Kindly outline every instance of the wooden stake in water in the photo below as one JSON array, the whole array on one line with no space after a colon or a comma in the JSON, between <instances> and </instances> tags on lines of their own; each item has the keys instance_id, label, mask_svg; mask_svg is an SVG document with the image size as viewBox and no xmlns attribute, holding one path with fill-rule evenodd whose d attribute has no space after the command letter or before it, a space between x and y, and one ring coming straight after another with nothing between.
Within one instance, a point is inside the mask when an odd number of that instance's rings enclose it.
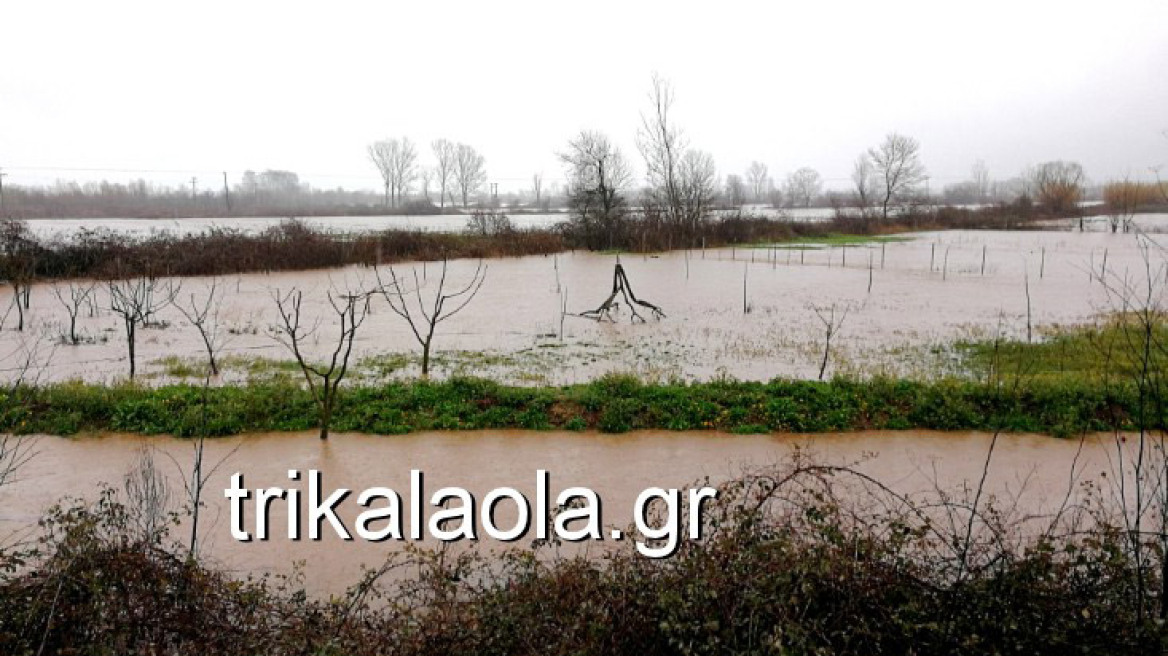
<instances>
[{"instance_id":1,"label":"wooden stake in water","mask_svg":"<svg viewBox=\"0 0 1168 656\"><path fill-rule=\"evenodd\" d=\"M931 244L930 267L930 274L935 270L935 251L936 243Z\"/></svg>"},{"instance_id":2,"label":"wooden stake in water","mask_svg":"<svg viewBox=\"0 0 1168 656\"><path fill-rule=\"evenodd\" d=\"M842 267L846 269L846 259L847 245L843 245L842 248Z\"/></svg>"},{"instance_id":3,"label":"wooden stake in water","mask_svg":"<svg viewBox=\"0 0 1168 656\"><path fill-rule=\"evenodd\" d=\"M804 260L806 249L801 247L800 251L801 255L800 256L800 264L802 265L804 264Z\"/></svg>"},{"instance_id":4,"label":"wooden stake in water","mask_svg":"<svg viewBox=\"0 0 1168 656\"><path fill-rule=\"evenodd\" d=\"M1040 271L1040 279L1044 278L1045 258L1045 247L1041 248Z\"/></svg>"},{"instance_id":5,"label":"wooden stake in water","mask_svg":"<svg viewBox=\"0 0 1168 656\"><path fill-rule=\"evenodd\" d=\"M1105 248L1101 269L1101 273L1100 278L1101 282L1105 280L1107 264L1108 256L1108 250L1109 249Z\"/></svg>"},{"instance_id":6,"label":"wooden stake in water","mask_svg":"<svg viewBox=\"0 0 1168 656\"><path fill-rule=\"evenodd\" d=\"M1024 280L1027 309L1027 342L1032 344L1032 321L1031 300L1028 281L1028 272L1026 272Z\"/></svg>"},{"instance_id":7,"label":"wooden stake in water","mask_svg":"<svg viewBox=\"0 0 1168 656\"><path fill-rule=\"evenodd\" d=\"M986 256L986 247L987 246L983 245L982 254L981 266L981 270L980 275L985 276Z\"/></svg>"},{"instance_id":8,"label":"wooden stake in water","mask_svg":"<svg viewBox=\"0 0 1168 656\"><path fill-rule=\"evenodd\" d=\"M744 267L743 290L743 308L744 314L749 314L749 308L747 300L747 283L749 267L749 264L745 264Z\"/></svg>"},{"instance_id":9,"label":"wooden stake in water","mask_svg":"<svg viewBox=\"0 0 1168 656\"><path fill-rule=\"evenodd\" d=\"M880 267L883 271L885 264L885 248L886 244L883 242L881 242L881 258Z\"/></svg>"},{"instance_id":10,"label":"wooden stake in water","mask_svg":"<svg viewBox=\"0 0 1168 656\"><path fill-rule=\"evenodd\" d=\"M949 253L949 247L947 247L944 254L943 263L943 280L947 280L947 264Z\"/></svg>"},{"instance_id":11,"label":"wooden stake in water","mask_svg":"<svg viewBox=\"0 0 1168 656\"><path fill-rule=\"evenodd\" d=\"M867 293L870 294L871 293L873 278L873 255L870 251L869 255L868 280Z\"/></svg>"}]
</instances>

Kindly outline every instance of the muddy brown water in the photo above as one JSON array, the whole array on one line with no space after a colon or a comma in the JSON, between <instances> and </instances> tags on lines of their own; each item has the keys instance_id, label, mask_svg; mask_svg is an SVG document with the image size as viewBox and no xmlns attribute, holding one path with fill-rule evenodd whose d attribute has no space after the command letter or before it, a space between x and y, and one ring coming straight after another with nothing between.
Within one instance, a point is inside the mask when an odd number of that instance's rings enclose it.
<instances>
[{"instance_id":1,"label":"muddy brown water","mask_svg":"<svg viewBox=\"0 0 1168 656\"><path fill-rule=\"evenodd\" d=\"M236 574L289 573L296 561L303 561L306 587L316 594L338 593L358 578L362 566L375 566L409 541L373 543L358 539L347 543L326 530L321 542L286 540L286 507L278 501L271 508L273 535L268 541L236 542L229 533L229 508L224 494L231 473L242 472L247 487L288 486L288 469L321 470L326 492L338 486L358 490L381 485L399 491L408 509L410 469L423 470L427 495L445 485L466 488L481 500L486 492L500 486L512 487L534 500L536 469L549 470L551 494L570 486L588 486L602 498L605 526L627 526L635 497L646 487L684 487L701 478L723 481L749 468L785 462L798 447L821 461L839 464L859 463L859 468L897 491L907 493L977 484L992 435L966 432L877 431L819 435L732 435L703 432L638 432L620 435L561 432L486 431L422 433L394 437L339 433L324 443L313 433L248 435L207 441L206 463L219 466L207 484L202 536L206 556ZM170 477L174 502L179 496L176 462L188 468L192 460L192 442L166 437L109 435L77 438L35 437L28 443L36 453L14 482L0 488L0 543L35 536L37 520L47 507L68 495L93 500L102 481L119 489L144 446L154 447L157 466ZM1052 509L1067 493L1073 465L1077 479L1096 479L1110 468L1111 437L1095 436L1081 442L1036 435L1002 435L994 453L986 489L1002 498L1015 498L1030 512ZM350 498L339 512L350 528L357 511ZM501 545L484 539L487 549ZM532 533L517 544L528 545ZM185 525L176 534L186 536Z\"/></svg>"}]
</instances>

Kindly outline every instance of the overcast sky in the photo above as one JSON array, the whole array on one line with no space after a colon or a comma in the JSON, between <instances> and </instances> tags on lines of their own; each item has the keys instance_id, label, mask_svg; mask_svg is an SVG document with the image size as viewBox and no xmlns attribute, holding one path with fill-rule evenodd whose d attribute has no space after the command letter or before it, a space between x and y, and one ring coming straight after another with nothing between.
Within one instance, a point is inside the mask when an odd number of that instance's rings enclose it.
<instances>
[{"instance_id":1,"label":"overcast sky","mask_svg":"<svg viewBox=\"0 0 1168 656\"><path fill-rule=\"evenodd\" d=\"M720 174L741 173L753 159L762 160L778 180L800 166L813 166L829 181L846 177L857 154L893 130L918 138L935 188L965 178L974 160L983 159L996 179L1013 176L1027 165L1051 159L1078 159L1094 181L1125 175L1148 177L1148 167L1168 162L1168 5L1164 0L913 2L607 2L598 0L521 2L242 2L28 1L6 2L0 17L0 163L15 184L47 182L57 178L124 178L137 174L62 169L142 169L150 179L173 183L197 174L209 184L225 169L233 178L246 169L289 168L317 186L378 187L364 148L378 138L408 136L430 161L429 142L438 136L469 143L485 155L491 180L504 189L525 186L534 172L563 176L554 152L584 127L608 132L637 163L634 137L654 70L671 81L676 91L675 115L692 145L714 154Z\"/></svg>"}]
</instances>

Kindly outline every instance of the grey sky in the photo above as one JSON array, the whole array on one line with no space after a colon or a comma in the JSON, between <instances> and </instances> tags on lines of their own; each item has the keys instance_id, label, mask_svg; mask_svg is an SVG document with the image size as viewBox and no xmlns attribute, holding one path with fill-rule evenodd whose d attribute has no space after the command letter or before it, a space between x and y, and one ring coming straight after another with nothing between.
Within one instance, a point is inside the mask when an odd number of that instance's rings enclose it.
<instances>
[{"instance_id":1,"label":"grey sky","mask_svg":"<svg viewBox=\"0 0 1168 656\"><path fill-rule=\"evenodd\" d=\"M633 138L654 70L673 82L676 116L693 145L713 153L721 174L741 173L753 158L766 162L776 179L801 166L813 166L827 179L845 178L857 153L893 129L919 138L931 176L938 186L963 178L978 157L985 160L995 178L1010 177L1027 165L1049 159L1077 159L1095 181L1126 174L1147 178L1149 167L1168 160L1168 9L1164 0L1093 2L627 2L204 2L47 1L5 3L0 28L0 160L12 182L39 183L61 178L132 177L123 173L43 170L35 167L177 170L143 176L172 184L198 173L211 185L216 171L273 168L292 169L316 186L377 187L376 174L365 155L366 143L387 136L409 136L430 160L429 141L440 136L473 144L486 156L490 175L503 189L526 186L533 171L561 177L554 152L582 127L606 131L638 162Z\"/></svg>"}]
</instances>

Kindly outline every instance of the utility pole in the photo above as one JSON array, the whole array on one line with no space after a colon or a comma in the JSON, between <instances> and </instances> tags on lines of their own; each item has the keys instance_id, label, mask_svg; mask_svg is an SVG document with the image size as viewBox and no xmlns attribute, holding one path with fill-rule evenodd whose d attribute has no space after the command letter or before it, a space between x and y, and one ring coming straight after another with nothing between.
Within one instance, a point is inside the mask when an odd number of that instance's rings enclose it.
<instances>
[{"instance_id":1,"label":"utility pole","mask_svg":"<svg viewBox=\"0 0 1168 656\"><path fill-rule=\"evenodd\" d=\"M7 174L3 173L3 169L0 167L0 218L5 214L4 198L3 189L3 179Z\"/></svg>"},{"instance_id":2,"label":"utility pole","mask_svg":"<svg viewBox=\"0 0 1168 656\"><path fill-rule=\"evenodd\" d=\"M227 172L224 171L223 174L224 190L226 209L228 216L231 212L231 202L229 189L228 184L227 176Z\"/></svg>"},{"instance_id":3,"label":"utility pole","mask_svg":"<svg viewBox=\"0 0 1168 656\"><path fill-rule=\"evenodd\" d=\"M197 193L196 189L197 179L196 177L192 177L190 181L192 192L192 201L196 198Z\"/></svg>"}]
</instances>

